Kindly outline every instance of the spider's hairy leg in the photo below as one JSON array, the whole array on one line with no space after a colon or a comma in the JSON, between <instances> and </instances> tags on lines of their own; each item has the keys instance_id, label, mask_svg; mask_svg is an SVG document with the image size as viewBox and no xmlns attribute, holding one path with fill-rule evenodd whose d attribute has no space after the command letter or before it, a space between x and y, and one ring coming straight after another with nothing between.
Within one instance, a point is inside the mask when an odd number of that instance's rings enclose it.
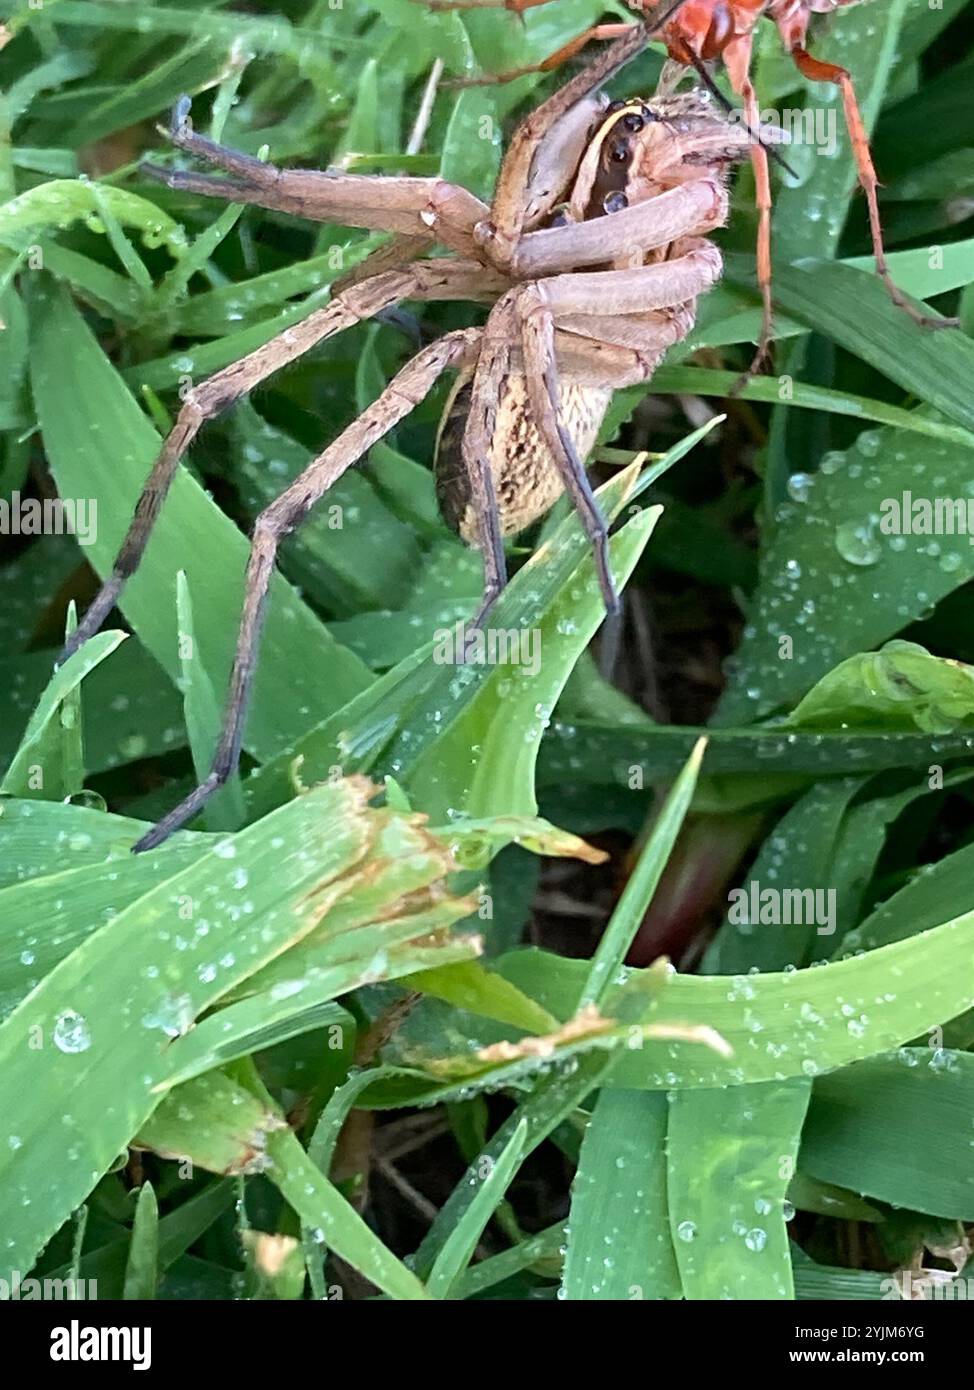
<instances>
[{"instance_id":1,"label":"spider's hairy leg","mask_svg":"<svg viewBox=\"0 0 974 1390\"><path fill-rule=\"evenodd\" d=\"M461 445L461 454L470 489L469 504L474 516L477 530L477 543L484 562L484 592L472 624L474 630L483 627L507 580L505 553L496 494L490 464L491 444L494 437L497 408L504 380L510 370L511 343L506 318L506 307L510 299L506 295L492 311L485 328L478 361L472 384L470 405Z\"/></svg>"},{"instance_id":2,"label":"spider's hairy leg","mask_svg":"<svg viewBox=\"0 0 974 1390\"><path fill-rule=\"evenodd\" d=\"M198 194L202 196L220 198L233 202L253 202L256 186L244 179L225 178L193 171L173 170L144 160L139 167L141 173L155 181L163 183L175 191Z\"/></svg>"},{"instance_id":3,"label":"spider's hairy leg","mask_svg":"<svg viewBox=\"0 0 974 1390\"><path fill-rule=\"evenodd\" d=\"M665 349L684 336L693 322L695 298L716 283L722 267L718 248L699 238L688 238L685 253L666 263L635 269L563 275L525 285L515 292L514 311L522 349L525 379L532 414L592 545L597 575L610 624L606 636L605 663L610 666L618 634L619 599L611 571L607 525L571 435L559 414L560 388L556 328L568 329L561 337L571 342L570 369L575 379L594 386L618 380L618 355L614 366L610 346L630 347L631 365L625 383L649 379Z\"/></svg>"},{"instance_id":4,"label":"spider's hairy leg","mask_svg":"<svg viewBox=\"0 0 974 1390\"><path fill-rule=\"evenodd\" d=\"M393 269L397 269L424 255L429 249L429 241L424 238L396 235L370 253L361 261L332 282L332 296L339 294L350 286L377 274Z\"/></svg>"},{"instance_id":5,"label":"spider's hairy leg","mask_svg":"<svg viewBox=\"0 0 974 1390\"><path fill-rule=\"evenodd\" d=\"M415 291L421 276L419 268L389 273L351 287L326 306L187 392L175 424L167 436L144 485L131 522L111 572L57 659L60 665L99 629L118 598L126 582L139 564L180 461L205 422L214 417L281 368L293 362L324 339L380 312Z\"/></svg>"},{"instance_id":6,"label":"spider's hairy leg","mask_svg":"<svg viewBox=\"0 0 974 1390\"><path fill-rule=\"evenodd\" d=\"M715 229L724 223L727 210L727 193L717 178L700 178L683 183L613 214L609 230L603 224L606 219L596 218L565 226L528 232L520 237L512 262L513 273L524 280L570 271L606 261L607 237L613 258L621 259L629 254L667 247L691 232Z\"/></svg>"},{"instance_id":7,"label":"spider's hairy leg","mask_svg":"<svg viewBox=\"0 0 974 1390\"><path fill-rule=\"evenodd\" d=\"M554 319L550 309L532 286L518 293L515 310L521 337L526 385L533 416L591 544L599 583L607 615L611 619L617 619L620 602L611 571L608 543L608 526L569 431L565 427L559 415L560 388L554 341Z\"/></svg>"},{"instance_id":8,"label":"spider's hairy leg","mask_svg":"<svg viewBox=\"0 0 974 1390\"><path fill-rule=\"evenodd\" d=\"M184 94L178 98L172 109L170 120L169 138L176 147L241 179L258 187L272 185L280 176L280 169L255 157L222 145L196 132L191 119L191 98Z\"/></svg>"},{"instance_id":9,"label":"spider's hairy leg","mask_svg":"<svg viewBox=\"0 0 974 1390\"><path fill-rule=\"evenodd\" d=\"M774 332L773 312L771 249L771 223L772 203L768 152L761 139L754 139L750 146L750 157L755 180L756 205L759 217L756 252L757 278L762 300L762 323L755 354L748 368L732 386L730 394L737 395L768 357ZM756 131L760 130L760 108L752 82L748 76L743 82L742 93L746 120L750 128Z\"/></svg>"},{"instance_id":10,"label":"spider's hairy leg","mask_svg":"<svg viewBox=\"0 0 974 1390\"><path fill-rule=\"evenodd\" d=\"M596 271L553 276L535 282L529 289L552 311L559 327L567 315L618 316L645 313L662 309L672 309L694 299L714 286L721 276L722 258L716 246L702 238L685 238L684 253L660 264L625 270Z\"/></svg>"},{"instance_id":11,"label":"spider's hairy leg","mask_svg":"<svg viewBox=\"0 0 974 1390\"><path fill-rule=\"evenodd\" d=\"M487 216L488 207L464 187L433 177L355 175L333 170L283 169L195 134L188 119L188 99L184 98L175 109L171 134L177 148L226 172L226 179L193 171L171 170L147 161L140 166L143 173L175 190L240 202L318 221L421 237L431 243L435 240L466 255L474 254L473 228Z\"/></svg>"},{"instance_id":12,"label":"spider's hairy leg","mask_svg":"<svg viewBox=\"0 0 974 1390\"><path fill-rule=\"evenodd\" d=\"M850 73L841 66L815 58L799 45L790 48L791 56L802 75L813 81L828 82L838 86L842 95L844 111L859 181L866 199L876 272L883 283L893 303L922 327L940 329L960 326L960 319L927 314L916 308L894 282L886 260L878 198L879 182L872 159L868 137Z\"/></svg>"},{"instance_id":13,"label":"spider's hairy leg","mask_svg":"<svg viewBox=\"0 0 974 1390\"><path fill-rule=\"evenodd\" d=\"M196 815L237 767L271 579L280 542L298 525L322 496L359 458L423 400L443 372L473 358L482 330L463 329L447 334L412 358L398 373L374 403L349 425L259 517L255 523L246 574L244 601L223 724L211 770L205 780L132 847L135 853L155 848Z\"/></svg>"}]
</instances>

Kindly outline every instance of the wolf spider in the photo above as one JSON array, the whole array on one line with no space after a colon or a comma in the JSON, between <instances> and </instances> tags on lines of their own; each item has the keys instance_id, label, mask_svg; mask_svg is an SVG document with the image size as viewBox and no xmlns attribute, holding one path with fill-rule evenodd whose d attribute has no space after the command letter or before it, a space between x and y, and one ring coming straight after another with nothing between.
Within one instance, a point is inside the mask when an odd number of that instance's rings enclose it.
<instances>
[{"instance_id":1,"label":"wolf spider","mask_svg":"<svg viewBox=\"0 0 974 1390\"><path fill-rule=\"evenodd\" d=\"M698 94L667 98L666 103L607 103L595 93L645 42L642 29L633 29L528 116L511 139L490 207L465 189L437 178L357 176L336 171L284 170L213 142L192 130L187 97L174 108L171 137L175 147L223 171L224 176L146 166L146 172L179 190L391 234L392 239L334 285L331 302L188 392L147 479L115 565L59 658L62 662L98 629L137 566L178 465L203 424L328 337L407 300L470 300L491 306L484 326L450 331L415 354L371 404L255 520L226 712L211 770L203 782L133 846L137 852L155 847L196 814L236 768L269 586L279 545L340 476L419 403L448 368L460 373L437 461L437 488L445 518L483 553L486 590L474 623L482 624L506 581L503 540L544 513L563 489L577 508L591 542L607 612L619 607L609 563L608 530L582 464L614 389L649 380L666 348L685 337L694 322L696 297L719 279L721 255L705 237L726 219L726 166L747 156L750 133L726 121ZM437 244L451 255L428 257Z\"/></svg>"}]
</instances>

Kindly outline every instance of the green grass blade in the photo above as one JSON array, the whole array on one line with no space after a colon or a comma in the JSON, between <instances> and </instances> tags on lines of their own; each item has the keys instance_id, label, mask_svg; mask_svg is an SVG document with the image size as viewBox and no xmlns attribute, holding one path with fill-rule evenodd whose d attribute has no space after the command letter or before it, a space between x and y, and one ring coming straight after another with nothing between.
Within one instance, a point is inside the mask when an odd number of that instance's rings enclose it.
<instances>
[{"instance_id":1,"label":"green grass blade","mask_svg":"<svg viewBox=\"0 0 974 1390\"><path fill-rule=\"evenodd\" d=\"M483 1231L503 1197L522 1160L527 1132L527 1122L523 1117L517 1124L496 1160L486 1159L482 1170L469 1180L477 1186L476 1193L436 1256L427 1283L427 1290L432 1297L444 1299L450 1297L452 1289L468 1264Z\"/></svg>"},{"instance_id":2,"label":"green grass blade","mask_svg":"<svg viewBox=\"0 0 974 1390\"><path fill-rule=\"evenodd\" d=\"M75 783L77 772L77 708L69 706L67 744L62 719L65 706L86 676L126 639L123 632L100 633L80 651L74 654L51 678L30 720L15 754L0 783L0 790L9 795L28 796L35 793L46 799L60 799L80 789Z\"/></svg>"},{"instance_id":3,"label":"green grass blade","mask_svg":"<svg viewBox=\"0 0 974 1390\"><path fill-rule=\"evenodd\" d=\"M893 304L878 278L844 265L815 263L780 267L775 272L775 295L787 312L836 341L967 431L974 429L974 406L964 386L974 371L974 343L956 328L933 333L916 325Z\"/></svg>"},{"instance_id":4,"label":"green grass blade","mask_svg":"<svg viewBox=\"0 0 974 1390\"><path fill-rule=\"evenodd\" d=\"M8 1140L0 1147L1 1209L11 1260L24 1269L157 1106L160 1086L179 1064L178 1036L222 997L315 928L319 914L308 909L305 897L337 879L366 854L375 831L363 800L368 790L346 783L318 788L231 840L220 840L194 863L177 871L105 924L56 967L0 1027L0 1105ZM53 1109L70 1118L55 1130L46 1122Z\"/></svg>"},{"instance_id":5,"label":"green grass blade","mask_svg":"<svg viewBox=\"0 0 974 1390\"><path fill-rule=\"evenodd\" d=\"M789 484L793 498L778 510L772 535L763 550L759 586L749 605L749 628L738 654L740 659L718 712L720 724L746 723L792 704L845 657L874 648L931 610L932 606L974 575L974 551L963 535L943 536L886 534L879 525L893 502L902 511L904 492L919 498L968 498L971 452L966 448L893 430L863 432L849 450L832 452L820 473L794 475ZM781 659L778 634L793 636L793 659Z\"/></svg>"},{"instance_id":6,"label":"green grass blade","mask_svg":"<svg viewBox=\"0 0 974 1390\"><path fill-rule=\"evenodd\" d=\"M684 1297L693 1300L738 1298L743 1290L755 1299L778 1300L794 1298L785 1204L810 1092L810 1083L799 1081L787 1085L771 1082L756 1086L676 1092L671 1103L667 1150L667 1184L672 1238Z\"/></svg>"},{"instance_id":7,"label":"green grass blade","mask_svg":"<svg viewBox=\"0 0 974 1390\"><path fill-rule=\"evenodd\" d=\"M599 1095L582 1144L578 1170L574 1179L562 1289L564 1298L575 1301L665 1300L681 1296L681 1285L669 1229L666 1181L667 1099L663 1096L623 1090L603 1090Z\"/></svg>"},{"instance_id":8,"label":"green grass blade","mask_svg":"<svg viewBox=\"0 0 974 1390\"><path fill-rule=\"evenodd\" d=\"M415 1276L384 1246L356 1212L310 1160L274 1102L248 1066L241 1074L247 1078L247 1087L219 1072L180 1087L159 1109L140 1134L141 1141L163 1153L178 1155L200 1166L218 1172L266 1172L307 1226L322 1230L333 1249L392 1298L425 1299L425 1291Z\"/></svg>"},{"instance_id":9,"label":"green grass blade","mask_svg":"<svg viewBox=\"0 0 974 1390\"><path fill-rule=\"evenodd\" d=\"M593 1054L579 1060L569 1074L552 1076L542 1083L537 1089L498 1130L480 1155L480 1161L498 1162L522 1121L527 1123L522 1159L526 1157L546 1139L554 1129L578 1108L589 1093L598 1087L616 1060L600 1054ZM465 1178L453 1191L443 1206L415 1255L414 1264L421 1274L427 1273L480 1190Z\"/></svg>"},{"instance_id":10,"label":"green grass blade","mask_svg":"<svg viewBox=\"0 0 974 1390\"><path fill-rule=\"evenodd\" d=\"M974 1103L974 1055L932 1047L910 1047L893 1057L866 1062L822 1079L815 1087L800 1158L802 1171L828 1182L835 1182L895 1206L967 1222L974 1220L974 1175L971 1170L971 1116ZM930 1163L930 1136L936 1136L937 1163Z\"/></svg>"},{"instance_id":11,"label":"green grass blade","mask_svg":"<svg viewBox=\"0 0 974 1390\"><path fill-rule=\"evenodd\" d=\"M589 974L580 999L580 1006L602 1002L627 954L651 901L672 851L693 797L706 746L705 741L701 739L667 796L618 903L593 955Z\"/></svg>"},{"instance_id":12,"label":"green grass blade","mask_svg":"<svg viewBox=\"0 0 974 1390\"><path fill-rule=\"evenodd\" d=\"M159 1228L158 1205L152 1185L146 1181L139 1190L130 1242L122 1296L124 1300L135 1301L152 1300L155 1296L158 1279L159 1259Z\"/></svg>"},{"instance_id":13,"label":"green grass blade","mask_svg":"<svg viewBox=\"0 0 974 1390\"><path fill-rule=\"evenodd\" d=\"M188 579L183 569L176 575L176 597L179 652L184 715L196 775L199 782L204 781L209 772L218 742L222 720L222 710L209 673L204 665L195 635L192 603ZM238 771L232 776L208 804L203 817L207 828L214 831L238 829L245 819L243 795Z\"/></svg>"}]
</instances>

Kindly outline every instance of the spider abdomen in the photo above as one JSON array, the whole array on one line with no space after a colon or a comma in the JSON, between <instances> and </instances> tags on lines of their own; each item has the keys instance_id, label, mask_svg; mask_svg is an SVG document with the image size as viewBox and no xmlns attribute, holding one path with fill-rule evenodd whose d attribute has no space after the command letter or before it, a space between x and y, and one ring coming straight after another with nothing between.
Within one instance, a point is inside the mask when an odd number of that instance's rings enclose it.
<instances>
[{"instance_id":1,"label":"spider abdomen","mask_svg":"<svg viewBox=\"0 0 974 1390\"><path fill-rule=\"evenodd\" d=\"M564 491L560 475L531 415L524 376L514 372L507 376L498 401L490 451L490 463L502 532L506 536L517 534L544 515ZM448 525L470 544L477 544L478 534L468 475L463 463L461 446L470 406L471 384L469 380L461 383L450 398L441 423L434 468L437 497L441 513ZM559 417L571 436L579 457L585 459L593 446L613 392L606 389L562 381L559 390Z\"/></svg>"}]
</instances>

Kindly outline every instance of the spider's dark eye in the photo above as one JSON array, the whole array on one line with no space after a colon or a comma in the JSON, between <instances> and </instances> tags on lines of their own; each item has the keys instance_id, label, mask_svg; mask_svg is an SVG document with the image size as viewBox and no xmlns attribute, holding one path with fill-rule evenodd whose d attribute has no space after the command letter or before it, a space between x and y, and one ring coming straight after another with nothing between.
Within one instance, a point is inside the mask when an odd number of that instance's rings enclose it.
<instances>
[{"instance_id":1,"label":"spider's dark eye","mask_svg":"<svg viewBox=\"0 0 974 1390\"><path fill-rule=\"evenodd\" d=\"M644 124L643 118L639 113L633 112L629 112L623 119L621 123L624 129L629 132L635 133L642 129Z\"/></svg>"},{"instance_id":2,"label":"spider's dark eye","mask_svg":"<svg viewBox=\"0 0 974 1390\"><path fill-rule=\"evenodd\" d=\"M624 140L620 140L613 143L609 149L609 157L612 162L619 163L627 161L630 156L630 152L628 142Z\"/></svg>"},{"instance_id":3,"label":"spider's dark eye","mask_svg":"<svg viewBox=\"0 0 974 1390\"><path fill-rule=\"evenodd\" d=\"M620 190L615 190L605 195L603 202L603 209L606 214L610 214L618 212L629 206L627 195Z\"/></svg>"},{"instance_id":4,"label":"spider's dark eye","mask_svg":"<svg viewBox=\"0 0 974 1390\"><path fill-rule=\"evenodd\" d=\"M644 123L648 124L657 122L661 119L656 112L652 110L649 106L643 104L641 113Z\"/></svg>"}]
</instances>

